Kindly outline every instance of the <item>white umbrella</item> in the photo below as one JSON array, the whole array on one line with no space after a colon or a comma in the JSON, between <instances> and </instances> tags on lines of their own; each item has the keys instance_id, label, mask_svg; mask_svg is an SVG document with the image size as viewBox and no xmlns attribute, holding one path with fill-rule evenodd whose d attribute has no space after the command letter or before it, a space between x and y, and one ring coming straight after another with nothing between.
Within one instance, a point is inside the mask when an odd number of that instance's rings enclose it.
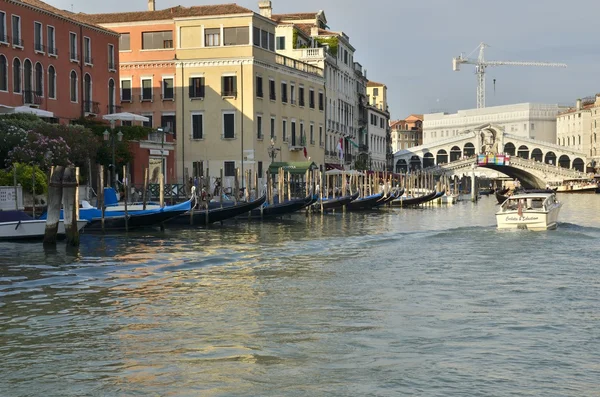
<instances>
[{"instance_id":1,"label":"white umbrella","mask_svg":"<svg viewBox=\"0 0 600 397\"><path fill-rule=\"evenodd\" d=\"M132 113L126 112L121 112L119 113L110 114L102 116L104 117L102 118L109 121L133 121L148 122L149 118L147 117Z\"/></svg>"},{"instance_id":2,"label":"white umbrella","mask_svg":"<svg viewBox=\"0 0 600 397\"><path fill-rule=\"evenodd\" d=\"M12 107L4 105L0 105L0 113L26 113L33 114L39 117L43 117L50 118L54 117L53 112L48 111L36 108L26 106Z\"/></svg>"}]
</instances>

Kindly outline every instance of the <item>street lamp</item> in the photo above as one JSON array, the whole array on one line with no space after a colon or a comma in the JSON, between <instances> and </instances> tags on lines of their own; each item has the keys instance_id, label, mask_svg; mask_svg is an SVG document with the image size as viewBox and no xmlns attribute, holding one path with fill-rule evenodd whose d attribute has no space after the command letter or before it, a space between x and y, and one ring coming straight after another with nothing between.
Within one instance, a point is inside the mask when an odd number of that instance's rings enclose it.
<instances>
[{"instance_id":1,"label":"street lamp","mask_svg":"<svg viewBox=\"0 0 600 397\"><path fill-rule=\"evenodd\" d=\"M111 131L105 130L103 134L104 141L109 141L110 138L110 144L112 149L111 180L111 184L114 189L117 190L115 173L116 171L115 148L115 135L120 143L122 140L123 134L120 130L117 134L114 134L114 122L111 122Z\"/></svg>"},{"instance_id":2,"label":"street lamp","mask_svg":"<svg viewBox=\"0 0 600 397\"><path fill-rule=\"evenodd\" d=\"M270 143L270 145L267 150L268 150L269 157L271 158L271 164L273 163L277 155L277 152L281 150L280 148L275 148L274 145L274 140L275 139L271 138Z\"/></svg>"},{"instance_id":3,"label":"street lamp","mask_svg":"<svg viewBox=\"0 0 600 397\"><path fill-rule=\"evenodd\" d=\"M164 151L165 135L169 133L170 133L170 126L168 125L166 126L157 128L157 132L161 133L162 134L161 141L161 171L162 177L166 184L165 175L165 169L167 168L164 163Z\"/></svg>"}]
</instances>

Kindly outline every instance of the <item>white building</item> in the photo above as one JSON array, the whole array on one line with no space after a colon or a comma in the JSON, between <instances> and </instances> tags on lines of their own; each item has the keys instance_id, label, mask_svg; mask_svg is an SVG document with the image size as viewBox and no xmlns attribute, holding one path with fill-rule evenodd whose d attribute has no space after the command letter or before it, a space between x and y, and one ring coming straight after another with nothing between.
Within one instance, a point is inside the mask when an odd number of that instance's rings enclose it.
<instances>
[{"instance_id":1,"label":"white building","mask_svg":"<svg viewBox=\"0 0 600 397\"><path fill-rule=\"evenodd\" d=\"M423 145L431 144L459 134L466 130L488 123L503 127L507 133L527 138L535 139L551 143L556 143L556 118L559 113L566 109L555 104L543 104L524 103L475 109L461 110L454 114L440 113L425 114L423 124Z\"/></svg>"},{"instance_id":2,"label":"white building","mask_svg":"<svg viewBox=\"0 0 600 397\"><path fill-rule=\"evenodd\" d=\"M584 152L592 157L593 153L590 152L591 147L592 115L592 109L595 103L582 103L582 99L578 99L574 108L571 108L561 113L557 117L557 137L556 142L558 145L565 146L571 149Z\"/></svg>"},{"instance_id":3,"label":"white building","mask_svg":"<svg viewBox=\"0 0 600 397\"><path fill-rule=\"evenodd\" d=\"M272 19L278 23L275 40L277 53L317 66L324 70L326 88L325 97L326 126L325 151L325 162L339 164L340 162L336 149L339 141L343 137L345 161L345 165L353 165L353 160L357 150L350 141L357 142L359 130L359 94L357 87L361 81L362 68L359 64L354 62L354 48L350 43L350 38L344 33L327 30L327 20L323 11L308 13L284 14L272 14L272 1L264 0L259 2L259 6L261 15Z\"/></svg>"},{"instance_id":4,"label":"white building","mask_svg":"<svg viewBox=\"0 0 600 397\"><path fill-rule=\"evenodd\" d=\"M385 171L387 162L388 142L387 143L390 115L388 110L387 97L387 87L385 84L369 81L367 85L367 94L369 103L367 107L367 130L366 139L369 156L369 169L376 171ZM365 141L361 140L361 144Z\"/></svg>"}]
</instances>

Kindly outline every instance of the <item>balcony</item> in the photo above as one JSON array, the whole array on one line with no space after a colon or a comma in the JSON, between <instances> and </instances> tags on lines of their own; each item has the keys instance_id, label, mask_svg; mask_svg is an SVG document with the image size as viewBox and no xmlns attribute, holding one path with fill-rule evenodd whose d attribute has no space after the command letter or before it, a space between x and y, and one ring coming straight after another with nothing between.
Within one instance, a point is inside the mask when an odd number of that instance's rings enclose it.
<instances>
[{"instance_id":1,"label":"balcony","mask_svg":"<svg viewBox=\"0 0 600 397\"><path fill-rule=\"evenodd\" d=\"M70 52L69 55L69 57L70 61L75 62L79 62L79 54L78 54L74 52Z\"/></svg>"},{"instance_id":2,"label":"balcony","mask_svg":"<svg viewBox=\"0 0 600 397\"><path fill-rule=\"evenodd\" d=\"M304 62L299 61L295 59L283 56L284 55L276 54L276 63L293 69L323 77L323 69L314 66Z\"/></svg>"},{"instance_id":3,"label":"balcony","mask_svg":"<svg viewBox=\"0 0 600 397\"><path fill-rule=\"evenodd\" d=\"M360 144L358 149L359 153L368 153L369 149L367 144Z\"/></svg>"},{"instance_id":4,"label":"balcony","mask_svg":"<svg viewBox=\"0 0 600 397\"><path fill-rule=\"evenodd\" d=\"M57 57L58 55L58 49L56 47L52 46L49 46L47 47L48 51L48 55L51 56Z\"/></svg>"},{"instance_id":5,"label":"balcony","mask_svg":"<svg viewBox=\"0 0 600 397\"><path fill-rule=\"evenodd\" d=\"M114 105L107 105L107 113L110 114L118 113L122 111L122 106Z\"/></svg>"},{"instance_id":6,"label":"balcony","mask_svg":"<svg viewBox=\"0 0 600 397\"><path fill-rule=\"evenodd\" d=\"M38 42L34 42L34 51L37 53L45 53L46 51L46 46Z\"/></svg>"},{"instance_id":7,"label":"balcony","mask_svg":"<svg viewBox=\"0 0 600 397\"><path fill-rule=\"evenodd\" d=\"M306 138L304 137L296 138L292 136L291 142L289 145L289 150L292 151L298 151L303 150L306 145Z\"/></svg>"},{"instance_id":8,"label":"balcony","mask_svg":"<svg viewBox=\"0 0 600 397\"><path fill-rule=\"evenodd\" d=\"M37 107L41 105L42 103L42 93L37 91L29 90L24 90L23 93L23 101L24 105L28 105L33 107Z\"/></svg>"},{"instance_id":9,"label":"balcony","mask_svg":"<svg viewBox=\"0 0 600 397\"><path fill-rule=\"evenodd\" d=\"M85 54L84 57L84 63L87 65L93 65L93 59L90 54Z\"/></svg>"},{"instance_id":10,"label":"balcony","mask_svg":"<svg viewBox=\"0 0 600 397\"><path fill-rule=\"evenodd\" d=\"M100 106L99 102L91 101L87 100L85 101L84 102L84 111L86 115L86 116L90 116L93 117L100 113L100 109L99 111Z\"/></svg>"},{"instance_id":11,"label":"balcony","mask_svg":"<svg viewBox=\"0 0 600 397\"><path fill-rule=\"evenodd\" d=\"M17 37L13 36L11 42L13 46L14 47L23 48L24 46L24 41L19 37Z\"/></svg>"},{"instance_id":12,"label":"balcony","mask_svg":"<svg viewBox=\"0 0 600 397\"><path fill-rule=\"evenodd\" d=\"M344 162L347 164L351 164L353 160L353 155L349 153L345 153L347 154L344 154Z\"/></svg>"},{"instance_id":13,"label":"balcony","mask_svg":"<svg viewBox=\"0 0 600 397\"><path fill-rule=\"evenodd\" d=\"M108 63L108 67L109 71L116 71L116 65L114 61L115 60L110 60Z\"/></svg>"}]
</instances>

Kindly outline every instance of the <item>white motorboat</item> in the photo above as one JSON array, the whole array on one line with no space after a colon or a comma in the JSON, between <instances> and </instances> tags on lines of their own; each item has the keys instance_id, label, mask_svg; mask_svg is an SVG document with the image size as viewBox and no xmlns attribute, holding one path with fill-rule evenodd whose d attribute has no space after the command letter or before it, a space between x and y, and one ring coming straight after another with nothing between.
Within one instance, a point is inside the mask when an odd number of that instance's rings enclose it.
<instances>
[{"instance_id":1,"label":"white motorboat","mask_svg":"<svg viewBox=\"0 0 600 397\"><path fill-rule=\"evenodd\" d=\"M516 229L545 230L556 229L558 216L562 203L556 200L556 193L526 193L511 196L501 204L500 210L496 214L497 225L498 229Z\"/></svg>"},{"instance_id":2,"label":"white motorboat","mask_svg":"<svg viewBox=\"0 0 600 397\"><path fill-rule=\"evenodd\" d=\"M9 241L31 239L29 240L44 239L46 224L46 219L34 219L22 211L0 211L0 240ZM59 220L57 236L61 237L65 237L65 229L63 220ZM89 222L86 220L78 220L77 223L78 230L80 230Z\"/></svg>"}]
</instances>

